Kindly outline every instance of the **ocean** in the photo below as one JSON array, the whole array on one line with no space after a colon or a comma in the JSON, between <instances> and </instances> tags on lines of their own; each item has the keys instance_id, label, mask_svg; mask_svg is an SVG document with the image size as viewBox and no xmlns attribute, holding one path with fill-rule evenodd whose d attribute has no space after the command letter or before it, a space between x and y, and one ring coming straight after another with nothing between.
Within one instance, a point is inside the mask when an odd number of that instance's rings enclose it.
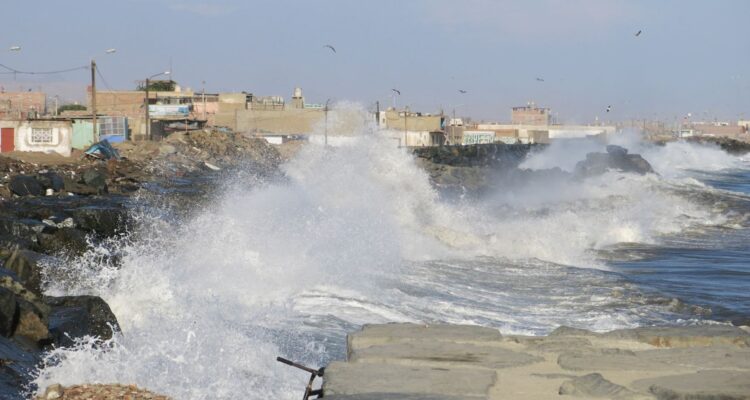
<instances>
[{"instance_id":1,"label":"ocean","mask_svg":"<svg viewBox=\"0 0 750 400\"><path fill-rule=\"evenodd\" d=\"M481 196L442 196L408 152L363 126L362 133L342 147L329 148L311 143L284 166L284 179L261 179L249 171L223 176L215 189L195 206L181 210L173 201L190 190L164 191L134 199L133 213L139 224L125 239L104 243L68 266L76 279L53 282L49 294L91 294L103 296L117 316L123 332L105 343L82 339L75 348L54 350L34 382L42 388L51 383L131 383L177 398L204 399L261 398L293 399L302 395L308 374L274 361L279 355L316 368L345 357L345 335L367 323L401 322L478 324L497 328L504 334L544 335L561 325L600 331L641 326L746 323L750 318L750 219L750 160L709 146L676 142L658 146L639 142L636 135L624 134L615 141L648 160L658 174L642 175L612 172L582 180L557 180L546 177L505 185ZM604 144L583 140L552 144L548 149L530 155L520 167L537 170L557 167L568 172L591 151L603 151Z\"/></svg>"}]
</instances>

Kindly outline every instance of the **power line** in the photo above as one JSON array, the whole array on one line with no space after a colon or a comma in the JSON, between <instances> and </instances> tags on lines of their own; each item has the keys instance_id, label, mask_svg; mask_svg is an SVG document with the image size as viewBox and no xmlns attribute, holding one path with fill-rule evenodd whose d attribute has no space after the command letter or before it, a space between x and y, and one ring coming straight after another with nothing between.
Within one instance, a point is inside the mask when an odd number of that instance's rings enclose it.
<instances>
[{"instance_id":1,"label":"power line","mask_svg":"<svg viewBox=\"0 0 750 400\"><path fill-rule=\"evenodd\" d=\"M1 67L9 71L5 72L0 72L0 74L14 74L37 75L47 75L64 73L76 71L81 70L87 70L91 67L87 66L82 66L64 69L51 71L24 71L13 68L3 64L0 64L0 68Z\"/></svg>"}]
</instances>

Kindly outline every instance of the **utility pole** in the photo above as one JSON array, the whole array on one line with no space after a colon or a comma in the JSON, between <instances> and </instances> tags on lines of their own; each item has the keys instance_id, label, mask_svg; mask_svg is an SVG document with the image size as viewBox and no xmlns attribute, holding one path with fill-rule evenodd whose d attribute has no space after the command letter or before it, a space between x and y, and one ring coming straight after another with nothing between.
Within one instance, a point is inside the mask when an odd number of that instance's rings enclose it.
<instances>
[{"instance_id":1,"label":"utility pole","mask_svg":"<svg viewBox=\"0 0 750 400\"><path fill-rule=\"evenodd\" d=\"M149 105L149 92L150 78L146 78L145 85L145 132L148 140L151 140L150 120Z\"/></svg>"},{"instance_id":2,"label":"utility pole","mask_svg":"<svg viewBox=\"0 0 750 400\"><path fill-rule=\"evenodd\" d=\"M376 101L376 125L379 126L380 126L380 118L379 120L380 114L380 106L379 101Z\"/></svg>"},{"instance_id":3,"label":"utility pole","mask_svg":"<svg viewBox=\"0 0 750 400\"><path fill-rule=\"evenodd\" d=\"M404 144L407 145L408 145L408 125L407 121L408 115L408 107L405 107L404 112Z\"/></svg>"},{"instance_id":4,"label":"utility pole","mask_svg":"<svg viewBox=\"0 0 750 400\"><path fill-rule=\"evenodd\" d=\"M202 94L203 112L203 120L206 121L206 106L205 87L205 81L203 81Z\"/></svg>"},{"instance_id":5,"label":"utility pole","mask_svg":"<svg viewBox=\"0 0 750 400\"><path fill-rule=\"evenodd\" d=\"M59 111L59 96L57 95L56 94L54 98L55 100L55 116L58 116L59 114L58 109Z\"/></svg>"},{"instance_id":6,"label":"utility pole","mask_svg":"<svg viewBox=\"0 0 750 400\"><path fill-rule=\"evenodd\" d=\"M96 64L94 58L91 61L91 86L92 90L91 99L91 106L92 116L93 132L94 140L99 141L97 129L97 119L96 96L96 84L95 80L96 70Z\"/></svg>"}]
</instances>

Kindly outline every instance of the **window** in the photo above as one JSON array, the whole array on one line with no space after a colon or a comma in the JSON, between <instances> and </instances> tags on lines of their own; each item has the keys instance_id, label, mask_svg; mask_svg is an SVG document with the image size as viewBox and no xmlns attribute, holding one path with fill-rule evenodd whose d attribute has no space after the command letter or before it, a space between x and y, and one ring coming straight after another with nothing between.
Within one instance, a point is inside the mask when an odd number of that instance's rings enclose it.
<instances>
[{"instance_id":1,"label":"window","mask_svg":"<svg viewBox=\"0 0 750 400\"><path fill-rule=\"evenodd\" d=\"M53 132L52 128L32 128L31 137L31 144L53 144L54 142Z\"/></svg>"}]
</instances>

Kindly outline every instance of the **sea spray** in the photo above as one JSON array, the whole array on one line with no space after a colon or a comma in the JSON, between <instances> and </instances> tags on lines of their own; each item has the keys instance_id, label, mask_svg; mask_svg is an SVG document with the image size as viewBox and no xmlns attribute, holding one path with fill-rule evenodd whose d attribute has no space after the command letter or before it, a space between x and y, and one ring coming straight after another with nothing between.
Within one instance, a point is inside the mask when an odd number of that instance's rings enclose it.
<instances>
[{"instance_id":1,"label":"sea spray","mask_svg":"<svg viewBox=\"0 0 750 400\"><path fill-rule=\"evenodd\" d=\"M505 332L539 334L564 324L604 330L672 319L661 303L648 301L618 275L589 268L603 266L592 251L623 242L657 242L660 235L677 233L696 224L709 224L722 215L673 192L660 176L634 176L612 172L580 182L528 182L522 186L502 188L488 198L445 204L406 149L398 149L388 133L382 134L365 122L337 148L311 143L283 167L285 179L264 182L230 179L212 201L193 214L179 218L160 218L160 212L146 209L137 216L140 225L125 239L111 245L120 263L99 265L96 257L85 256L70 265L70 275L85 278L51 283L54 294L85 293L103 296L117 316L123 331L105 344L83 339L76 348L53 350L35 382L41 388L50 383L115 382L132 383L179 398L296 398L303 388L306 376L273 361L278 354L316 367L343 355L342 339L347 331L367 322L406 321L472 323L495 326ZM340 112L364 113L347 105ZM317 127L316 143L324 132ZM554 165L554 157L542 167Z\"/></svg>"}]
</instances>

